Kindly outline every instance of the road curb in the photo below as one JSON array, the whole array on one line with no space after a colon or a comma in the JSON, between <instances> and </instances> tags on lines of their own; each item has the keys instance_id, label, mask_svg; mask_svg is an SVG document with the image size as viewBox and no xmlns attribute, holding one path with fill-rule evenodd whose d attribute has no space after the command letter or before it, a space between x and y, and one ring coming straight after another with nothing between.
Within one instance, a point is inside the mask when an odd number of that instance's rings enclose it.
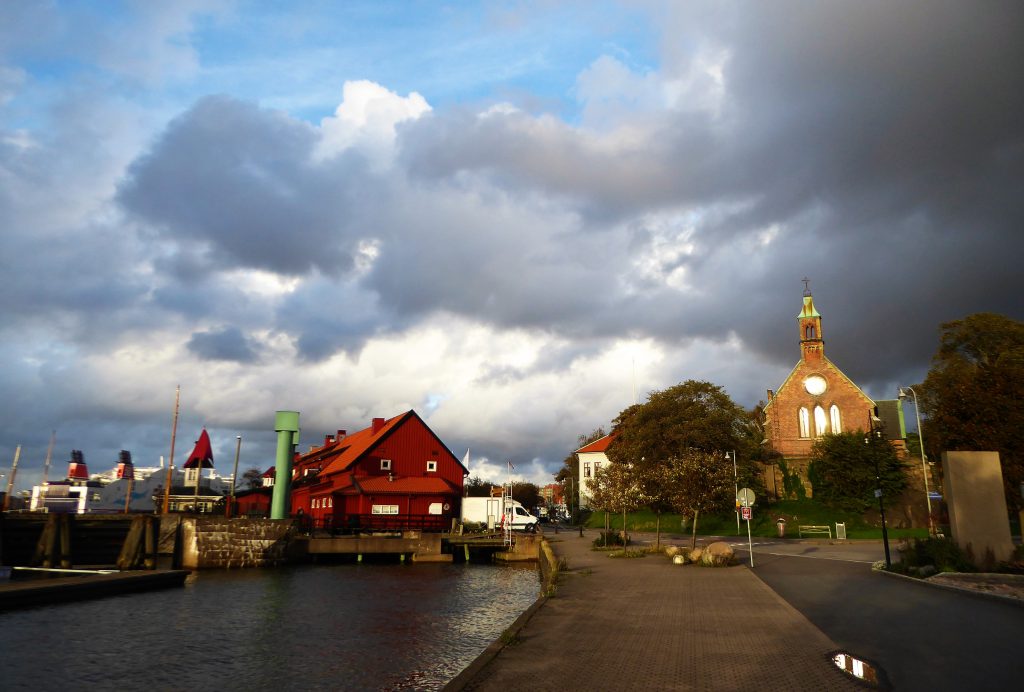
<instances>
[{"instance_id":1,"label":"road curb","mask_svg":"<svg viewBox=\"0 0 1024 692\"><path fill-rule=\"evenodd\" d=\"M1024 608L1024 600L1000 594L982 591L961 587L953 584L938 582L933 582L928 579L923 579L888 571L881 567L872 566L872 571L893 578L905 580L933 588L962 593L990 600L994 600Z\"/></svg>"}]
</instances>

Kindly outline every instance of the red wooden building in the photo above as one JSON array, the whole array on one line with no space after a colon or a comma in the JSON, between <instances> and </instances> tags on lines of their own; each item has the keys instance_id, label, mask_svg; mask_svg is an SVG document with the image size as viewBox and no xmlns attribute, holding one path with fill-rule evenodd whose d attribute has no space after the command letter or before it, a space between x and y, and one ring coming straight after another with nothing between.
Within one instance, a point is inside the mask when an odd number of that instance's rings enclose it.
<instances>
[{"instance_id":1,"label":"red wooden building","mask_svg":"<svg viewBox=\"0 0 1024 692\"><path fill-rule=\"evenodd\" d=\"M438 437L413 410L389 419L374 418L370 427L348 435L344 429L325 437L324 444L296 457L291 496L291 514L308 516L316 527L336 529L405 529L443 530L450 527L452 518L457 516L467 470Z\"/></svg>"}]
</instances>

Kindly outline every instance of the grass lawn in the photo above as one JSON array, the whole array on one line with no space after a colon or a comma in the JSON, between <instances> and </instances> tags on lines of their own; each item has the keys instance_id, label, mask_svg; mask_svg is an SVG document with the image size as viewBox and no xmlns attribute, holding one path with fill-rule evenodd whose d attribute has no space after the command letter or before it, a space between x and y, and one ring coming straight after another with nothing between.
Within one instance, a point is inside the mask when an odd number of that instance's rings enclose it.
<instances>
[{"instance_id":1,"label":"grass lawn","mask_svg":"<svg viewBox=\"0 0 1024 692\"><path fill-rule=\"evenodd\" d=\"M800 525L812 525L831 526L834 536L836 522L846 524L847 537L853 539L882 539L881 527L870 525L861 515L827 507L811 499L774 502L770 505L755 505L750 527L752 536L775 537L777 533L776 521L779 517L786 519L786 537L796 538ZM714 535L724 536L737 535L735 513L701 516L698 521L698 534L703 536ZM644 509L627 515L627 527L629 531L655 532L658 517L651 510ZM661 515L661 533L690 534L692 526L688 519L683 525L681 515L666 513ZM894 529L890 527L888 531L890 539L917 537L926 538L928 533L926 528ZM585 525L589 528L602 529L605 525L605 512L594 511ZM610 514L610 525L613 530L622 530L622 514ZM746 535L746 524L741 521L739 535Z\"/></svg>"}]
</instances>

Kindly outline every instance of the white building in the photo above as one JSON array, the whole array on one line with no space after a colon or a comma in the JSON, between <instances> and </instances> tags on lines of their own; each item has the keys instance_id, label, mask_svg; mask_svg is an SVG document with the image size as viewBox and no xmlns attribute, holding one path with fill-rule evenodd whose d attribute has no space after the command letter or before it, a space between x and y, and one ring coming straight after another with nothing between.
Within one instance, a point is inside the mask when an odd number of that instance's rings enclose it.
<instances>
[{"instance_id":1,"label":"white building","mask_svg":"<svg viewBox=\"0 0 1024 692\"><path fill-rule=\"evenodd\" d=\"M604 465L610 463L606 453L607 449L614 438L613 432L575 451L578 460L579 494L579 507L589 507L591 498L590 485L596 472Z\"/></svg>"}]
</instances>

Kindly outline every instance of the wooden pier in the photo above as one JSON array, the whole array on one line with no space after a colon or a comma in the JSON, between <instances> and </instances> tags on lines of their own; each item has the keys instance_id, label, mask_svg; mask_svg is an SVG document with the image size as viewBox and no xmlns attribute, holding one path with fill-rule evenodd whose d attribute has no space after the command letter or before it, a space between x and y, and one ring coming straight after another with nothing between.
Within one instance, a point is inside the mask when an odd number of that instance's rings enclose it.
<instances>
[{"instance_id":1,"label":"wooden pier","mask_svg":"<svg viewBox=\"0 0 1024 692\"><path fill-rule=\"evenodd\" d=\"M0 582L0 611L60 602L76 601L128 593L182 586L189 572L184 570L141 570L109 573L80 574L73 576L61 576L47 579L17 580Z\"/></svg>"}]
</instances>

